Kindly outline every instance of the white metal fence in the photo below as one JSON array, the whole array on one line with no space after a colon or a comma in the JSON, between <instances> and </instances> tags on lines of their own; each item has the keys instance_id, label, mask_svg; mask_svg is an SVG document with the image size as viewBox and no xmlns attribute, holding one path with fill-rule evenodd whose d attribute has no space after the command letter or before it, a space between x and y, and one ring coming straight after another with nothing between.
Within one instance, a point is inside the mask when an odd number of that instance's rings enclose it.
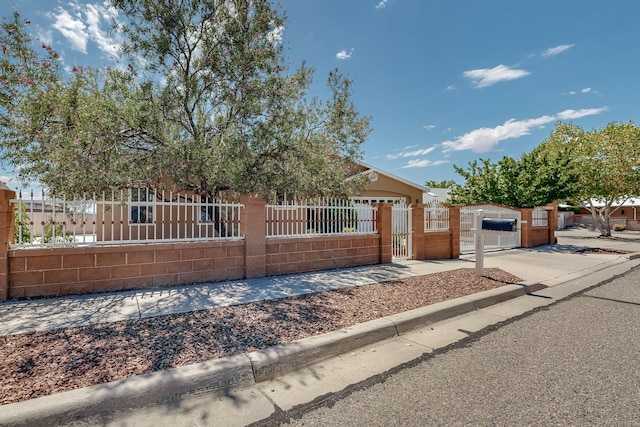
<instances>
[{"instance_id":1,"label":"white metal fence","mask_svg":"<svg viewBox=\"0 0 640 427\"><path fill-rule=\"evenodd\" d=\"M184 241L241 238L240 213L243 205L191 194L157 191L151 188L131 188L107 193L68 197L42 193L40 198L35 199L33 193L27 198L20 197L11 201L15 205L17 218L16 241L11 247L41 247L94 245L148 242Z\"/></svg>"},{"instance_id":2,"label":"white metal fence","mask_svg":"<svg viewBox=\"0 0 640 427\"><path fill-rule=\"evenodd\" d=\"M436 201L431 201L424 206L424 231L428 232L449 231L449 208L445 206L442 202Z\"/></svg>"},{"instance_id":3,"label":"white metal fence","mask_svg":"<svg viewBox=\"0 0 640 427\"><path fill-rule=\"evenodd\" d=\"M332 198L318 198L305 200L284 202L280 204L272 204L266 205L266 237L286 237L307 236L311 234L331 235L350 234L364 234L377 233L377 209L369 204L357 203L348 200Z\"/></svg>"},{"instance_id":4,"label":"white metal fence","mask_svg":"<svg viewBox=\"0 0 640 427\"><path fill-rule=\"evenodd\" d=\"M474 206L465 206L460 209L460 249L461 253L471 253L475 251L475 236L473 231L475 218L479 209L482 209L485 218L516 218L518 223L518 228L517 232L509 233L503 233L485 236L485 250L494 250L521 247L521 215L520 211L492 205L476 205Z\"/></svg>"},{"instance_id":5,"label":"white metal fence","mask_svg":"<svg viewBox=\"0 0 640 427\"><path fill-rule=\"evenodd\" d=\"M397 203L392 206L392 228L391 232L392 242L392 256L394 261L399 261L411 259L412 254L412 207L402 203Z\"/></svg>"},{"instance_id":6,"label":"white metal fence","mask_svg":"<svg viewBox=\"0 0 640 427\"><path fill-rule=\"evenodd\" d=\"M532 227L548 227L548 212L546 209L538 207L538 208L533 209L532 214Z\"/></svg>"}]
</instances>

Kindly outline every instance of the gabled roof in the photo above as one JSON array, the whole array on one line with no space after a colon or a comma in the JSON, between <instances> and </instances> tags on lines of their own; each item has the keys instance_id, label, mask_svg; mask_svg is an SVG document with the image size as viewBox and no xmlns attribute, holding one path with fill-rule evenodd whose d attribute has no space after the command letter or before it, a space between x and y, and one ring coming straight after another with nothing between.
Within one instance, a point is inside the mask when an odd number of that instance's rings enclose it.
<instances>
[{"instance_id":1,"label":"gabled roof","mask_svg":"<svg viewBox=\"0 0 640 427\"><path fill-rule=\"evenodd\" d=\"M619 201L614 202L610 205L613 207L617 207L621 206L623 207L640 206L640 198L636 198L632 197L632 198L627 199L621 203ZM592 202L595 207L603 207L604 203L600 200L593 200ZM587 202L583 202L584 207L588 207L589 204Z\"/></svg>"},{"instance_id":2,"label":"gabled roof","mask_svg":"<svg viewBox=\"0 0 640 427\"><path fill-rule=\"evenodd\" d=\"M428 188L425 197L425 201L437 200L442 202L446 201L449 197L450 188Z\"/></svg>"},{"instance_id":3,"label":"gabled roof","mask_svg":"<svg viewBox=\"0 0 640 427\"><path fill-rule=\"evenodd\" d=\"M386 176L397 181L426 193L428 189L425 186L417 184L383 170L380 169L363 162L356 162L365 169L354 176L367 175L371 173L374 173Z\"/></svg>"}]
</instances>

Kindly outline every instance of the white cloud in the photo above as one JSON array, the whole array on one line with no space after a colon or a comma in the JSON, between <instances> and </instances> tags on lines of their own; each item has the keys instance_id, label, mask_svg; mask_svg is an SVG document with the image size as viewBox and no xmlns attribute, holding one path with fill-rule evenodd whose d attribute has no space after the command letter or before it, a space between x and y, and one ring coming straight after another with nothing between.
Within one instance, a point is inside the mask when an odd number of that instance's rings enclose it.
<instances>
[{"instance_id":1,"label":"white cloud","mask_svg":"<svg viewBox=\"0 0 640 427\"><path fill-rule=\"evenodd\" d=\"M267 34L267 39L275 45L282 44L284 27L282 25L275 28Z\"/></svg>"},{"instance_id":2,"label":"white cloud","mask_svg":"<svg viewBox=\"0 0 640 427\"><path fill-rule=\"evenodd\" d=\"M432 130L437 126L433 125L426 125L424 126L423 127L423 128L428 130Z\"/></svg>"},{"instance_id":3,"label":"white cloud","mask_svg":"<svg viewBox=\"0 0 640 427\"><path fill-rule=\"evenodd\" d=\"M450 162L445 160L431 161L427 159L422 159L420 160L412 160L408 161L406 165L401 167L402 169L407 168L414 168L434 166L435 166L448 163Z\"/></svg>"},{"instance_id":4,"label":"white cloud","mask_svg":"<svg viewBox=\"0 0 640 427\"><path fill-rule=\"evenodd\" d=\"M412 157L429 154L431 152L435 150L436 148L435 146L424 149L414 150L415 151L402 152L395 154L390 154L385 157L388 157L386 158L391 160L401 158Z\"/></svg>"},{"instance_id":5,"label":"white cloud","mask_svg":"<svg viewBox=\"0 0 640 427\"><path fill-rule=\"evenodd\" d=\"M118 14L116 9L110 6L108 2L103 3L87 4L82 5L75 3L68 4L74 11L73 15L61 7L58 7L52 16L54 20L53 28L59 31L62 35L70 44L72 49L77 50L83 53L87 53L87 48L89 41L93 41L101 51L111 55L116 55L119 45L116 38L110 36L103 28L110 28L112 20L116 19Z\"/></svg>"},{"instance_id":6,"label":"white cloud","mask_svg":"<svg viewBox=\"0 0 640 427\"><path fill-rule=\"evenodd\" d=\"M60 7L57 9L57 13L53 27L59 31L69 42L73 49L86 53L87 42L89 37L86 31L86 27L82 20L74 18L65 10Z\"/></svg>"},{"instance_id":7,"label":"white cloud","mask_svg":"<svg viewBox=\"0 0 640 427\"><path fill-rule=\"evenodd\" d=\"M85 13L88 29L89 38L97 43L100 50L111 55L116 55L119 47L119 45L100 28L102 20L105 20L109 26L110 25L110 21L117 16L117 12L113 9L108 8L103 5L97 5L87 4Z\"/></svg>"},{"instance_id":8,"label":"white cloud","mask_svg":"<svg viewBox=\"0 0 640 427\"><path fill-rule=\"evenodd\" d=\"M348 53L346 50L342 50L336 54L336 58L341 60L345 60L350 59L354 50L353 47Z\"/></svg>"},{"instance_id":9,"label":"white cloud","mask_svg":"<svg viewBox=\"0 0 640 427\"><path fill-rule=\"evenodd\" d=\"M52 33L50 30L45 30L39 27L38 28L36 32L37 40L38 40L48 45L52 45L53 40Z\"/></svg>"},{"instance_id":10,"label":"white cloud","mask_svg":"<svg viewBox=\"0 0 640 427\"><path fill-rule=\"evenodd\" d=\"M493 128L479 128L461 136L452 141L446 141L442 143L446 151L452 151L471 150L477 153L483 153L490 150L502 140L517 138L529 134L532 128L540 127L555 120L553 116L542 116L538 118L519 121L514 119L510 119L503 124Z\"/></svg>"},{"instance_id":11,"label":"white cloud","mask_svg":"<svg viewBox=\"0 0 640 427\"><path fill-rule=\"evenodd\" d=\"M376 9L380 9L386 7L388 0L381 0L375 7Z\"/></svg>"},{"instance_id":12,"label":"white cloud","mask_svg":"<svg viewBox=\"0 0 640 427\"><path fill-rule=\"evenodd\" d=\"M583 94L598 94L599 92L589 87L588 87L580 90L579 92ZM578 92L574 90L572 90L567 93L570 95L576 95Z\"/></svg>"},{"instance_id":13,"label":"white cloud","mask_svg":"<svg viewBox=\"0 0 640 427\"><path fill-rule=\"evenodd\" d=\"M576 44L563 44L558 46L546 49L542 54L541 56L544 57L548 57L557 55L573 47Z\"/></svg>"},{"instance_id":14,"label":"white cloud","mask_svg":"<svg viewBox=\"0 0 640 427\"><path fill-rule=\"evenodd\" d=\"M530 134L531 130L536 128L540 128L549 123L558 120L569 120L599 114L606 110L606 106L602 108L598 108L575 110L568 109L552 116L546 115L537 118L521 120L510 119L503 124L493 128L482 128L476 129L459 137L452 141L450 140L442 143L445 152L454 151L470 150L476 153L484 153L490 150L500 142L504 140L518 138L522 136Z\"/></svg>"},{"instance_id":15,"label":"white cloud","mask_svg":"<svg viewBox=\"0 0 640 427\"><path fill-rule=\"evenodd\" d=\"M601 108L597 108L585 109L576 110L568 109L555 115L558 120L569 120L581 118L586 116L595 115L599 114L607 110L606 106Z\"/></svg>"},{"instance_id":16,"label":"white cloud","mask_svg":"<svg viewBox=\"0 0 640 427\"><path fill-rule=\"evenodd\" d=\"M476 88L487 87L502 81L506 81L518 79L526 76L530 74L528 71L520 69L512 69L503 65L499 65L490 69L480 69L464 71L463 76L472 80L472 81Z\"/></svg>"},{"instance_id":17,"label":"white cloud","mask_svg":"<svg viewBox=\"0 0 640 427\"><path fill-rule=\"evenodd\" d=\"M456 86L452 85L450 85L445 88L446 91L452 91L457 89Z\"/></svg>"}]
</instances>

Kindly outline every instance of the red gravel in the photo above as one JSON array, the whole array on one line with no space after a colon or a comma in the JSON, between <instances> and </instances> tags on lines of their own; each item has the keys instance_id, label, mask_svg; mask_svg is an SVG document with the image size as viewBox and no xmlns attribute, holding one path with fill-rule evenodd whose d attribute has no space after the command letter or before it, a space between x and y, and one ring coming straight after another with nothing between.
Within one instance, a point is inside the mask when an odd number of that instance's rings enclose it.
<instances>
[{"instance_id":1,"label":"red gravel","mask_svg":"<svg viewBox=\"0 0 640 427\"><path fill-rule=\"evenodd\" d=\"M451 271L277 300L257 302L236 306L222 307L204 311L124 321L81 327L0 337L0 405L121 379L132 376L255 350L331 331L385 316L522 281L516 277L499 269L484 269L484 277L477 279L473 269L460 269Z\"/></svg>"}]
</instances>

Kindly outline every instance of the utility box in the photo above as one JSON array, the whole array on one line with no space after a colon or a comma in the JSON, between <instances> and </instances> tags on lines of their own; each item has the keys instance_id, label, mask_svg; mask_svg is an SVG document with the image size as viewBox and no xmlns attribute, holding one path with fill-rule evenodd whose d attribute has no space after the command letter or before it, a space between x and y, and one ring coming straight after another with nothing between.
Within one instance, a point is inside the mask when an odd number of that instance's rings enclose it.
<instances>
[{"instance_id":1,"label":"utility box","mask_svg":"<svg viewBox=\"0 0 640 427\"><path fill-rule=\"evenodd\" d=\"M487 218L482 218L482 230L492 231L509 232L517 232L517 219L509 219Z\"/></svg>"}]
</instances>

